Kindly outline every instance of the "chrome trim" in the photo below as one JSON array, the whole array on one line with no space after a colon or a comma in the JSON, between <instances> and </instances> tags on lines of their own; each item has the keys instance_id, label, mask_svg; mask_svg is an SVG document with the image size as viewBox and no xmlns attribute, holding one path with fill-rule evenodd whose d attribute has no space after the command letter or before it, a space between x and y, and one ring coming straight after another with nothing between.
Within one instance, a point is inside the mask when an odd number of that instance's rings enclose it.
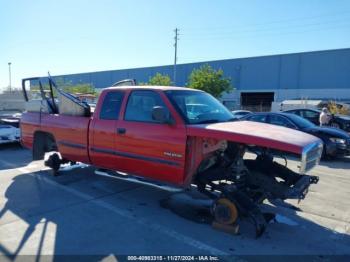
<instances>
[{"instance_id":1,"label":"chrome trim","mask_svg":"<svg viewBox=\"0 0 350 262\"><path fill-rule=\"evenodd\" d=\"M323 149L323 145L322 141L318 141L320 142L315 142L308 145L303 148L301 159L300 172L302 174L304 174L309 171L314 167L319 164ZM314 151L317 150L317 153L313 156L310 157L312 158L308 158L308 154L313 151ZM310 163L312 165L311 167L307 165ZM312 162L315 162L313 165Z\"/></svg>"}]
</instances>

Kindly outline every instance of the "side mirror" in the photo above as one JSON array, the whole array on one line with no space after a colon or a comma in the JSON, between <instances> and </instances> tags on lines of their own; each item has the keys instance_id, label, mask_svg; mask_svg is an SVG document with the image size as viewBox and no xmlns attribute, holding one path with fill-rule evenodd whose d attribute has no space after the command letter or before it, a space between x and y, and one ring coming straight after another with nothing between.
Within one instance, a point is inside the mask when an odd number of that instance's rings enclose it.
<instances>
[{"instance_id":1,"label":"side mirror","mask_svg":"<svg viewBox=\"0 0 350 262\"><path fill-rule=\"evenodd\" d=\"M167 109L162 106L154 106L152 110L152 119L160 123L169 124L173 124L174 122L170 115L170 113Z\"/></svg>"}]
</instances>

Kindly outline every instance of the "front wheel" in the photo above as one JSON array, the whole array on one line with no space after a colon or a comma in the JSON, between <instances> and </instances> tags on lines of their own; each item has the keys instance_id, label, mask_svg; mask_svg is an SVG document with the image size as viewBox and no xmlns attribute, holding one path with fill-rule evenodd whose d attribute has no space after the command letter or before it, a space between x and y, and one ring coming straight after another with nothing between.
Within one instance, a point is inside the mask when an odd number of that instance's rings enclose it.
<instances>
[{"instance_id":1,"label":"front wheel","mask_svg":"<svg viewBox=\"0 0 350 262\"><path fill-rule=\"evenodd\" d=\"M215 219L218 223L227 225L234 224L236 221L238 217L238 211L236 206L233 202L226 198L219 198L213 203L212 210L213 215Z\"/></svg>"},{"instance_id":2,"label":"front wheel","mask_svg":"<svg viewBox=\"0 0 350 262\"><path fill-rule=\"evenodd\" d=\"M336 154L334 153L327 152L326 146L324 146L323 149L321 157L322 160L332 160L336 158Z\"/></svg>"}]
</instances>

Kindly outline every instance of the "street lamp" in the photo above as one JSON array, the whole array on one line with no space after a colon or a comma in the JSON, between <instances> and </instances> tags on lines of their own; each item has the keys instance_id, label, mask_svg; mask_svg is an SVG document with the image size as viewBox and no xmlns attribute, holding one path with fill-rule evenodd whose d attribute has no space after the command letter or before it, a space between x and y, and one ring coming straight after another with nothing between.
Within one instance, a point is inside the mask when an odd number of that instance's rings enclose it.
<instances>
[{"instance_id":1,"label":"street lamp","mask_svg":"<svg viewBox=\"0 0 350 262\"><path fill-rule=\"evenodd\" d=\"M9 70L9 86L10 92L12 87L11 82L11 62L8 62Z\"/></svg>"}]
</instances>

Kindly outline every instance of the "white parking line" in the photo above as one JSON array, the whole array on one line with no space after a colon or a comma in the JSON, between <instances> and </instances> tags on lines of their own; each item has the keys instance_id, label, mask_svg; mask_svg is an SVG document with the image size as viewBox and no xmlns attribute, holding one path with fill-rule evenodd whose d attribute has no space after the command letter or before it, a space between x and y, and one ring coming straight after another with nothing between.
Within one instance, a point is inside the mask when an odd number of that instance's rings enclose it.
<instances>
[{"instance_id":1,"label":"white parking line","mask_svg":"<svg viewBox=\"0 0 350 262\"><path fill-rule=\"evenodd\" d=\"M123 210L116 207L99 199L94 199L89 195L81 192L75 189L59 184L54 181L44 177L37 174L33 174L32 168L40 166L36 163L32 163L27 166L19 168L18 169L21 173L25 174L30 175L51 185L59 188L80 198L113 212L118 215L123 217L145 227L146 227L177 240L190 246L207 252L213 255L229 255L229 253L223 251L192 238L188 236L182 234L159 224L149 223L151 222L141 218L135 219L134 217ZM5 163L8 165L14 166L13 164L0 160L0 162Z\"/></svg>"}]
</instances>

